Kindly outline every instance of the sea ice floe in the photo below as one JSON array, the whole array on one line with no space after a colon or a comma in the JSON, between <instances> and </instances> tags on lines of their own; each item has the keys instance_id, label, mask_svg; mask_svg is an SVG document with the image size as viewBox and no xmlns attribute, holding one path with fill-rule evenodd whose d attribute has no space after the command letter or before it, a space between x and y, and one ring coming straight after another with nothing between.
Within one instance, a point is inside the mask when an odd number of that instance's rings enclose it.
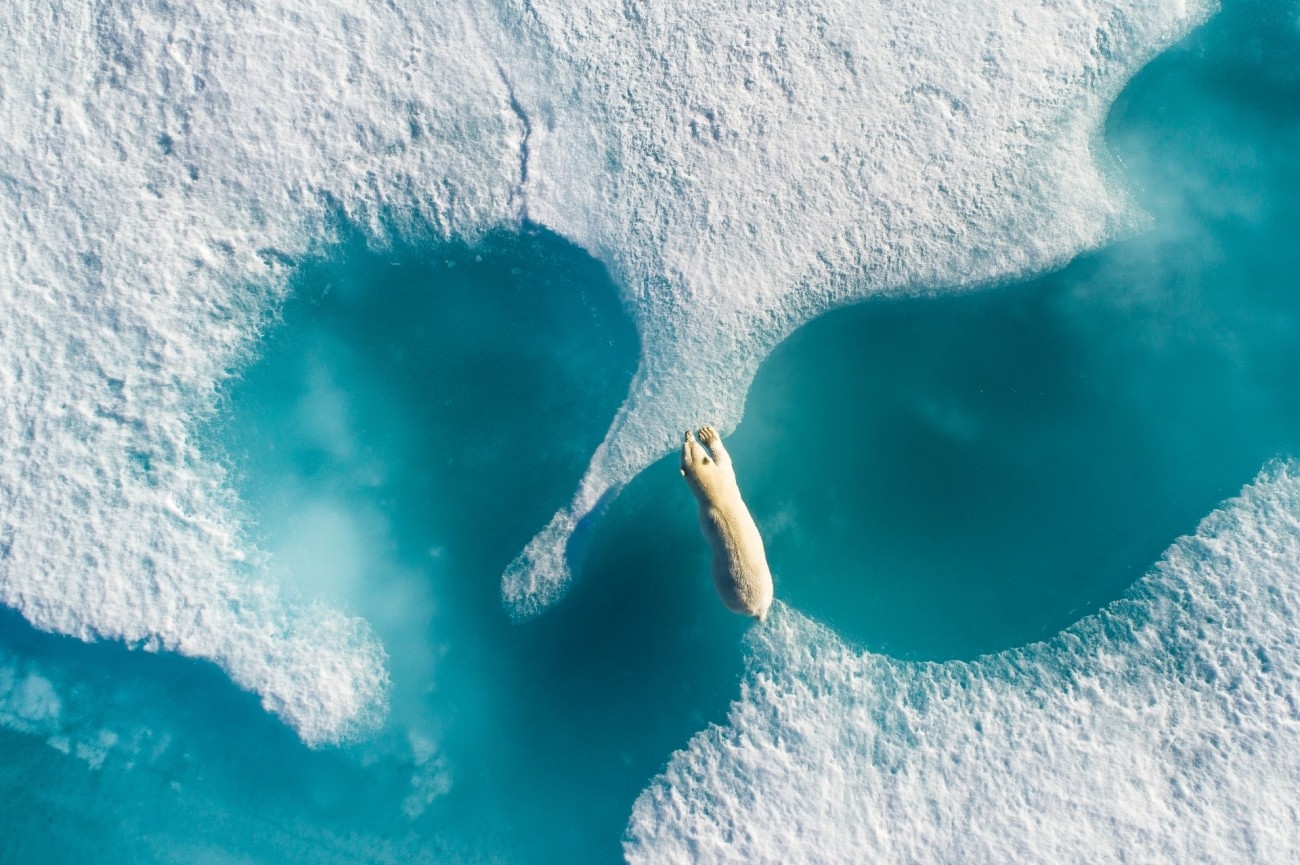
<instances>
[{"instance_id":1,"label":"sea ice floe","mask_svg":"<svg viewBox=\"0 0 1300 865\"><path fill-rule=\"evenodd\" d=\"M750 635L753 652L740 699L732 705L726 724L699 733L635 803L625 849L630 863L1043 863L1140 862L1289 864L1300 850L1300 586L1300 464L1270 466L1241 496L1207 518L1194 536L1180 539L1127 596L1050 640L969 662L907 663L854 650L826 629L786 608Z\"/></svg>"},{"instance_id":2,"label":"sea ice floe","mask_svg":"<svg viewBox=\"0 0 1300 865\"><path fill-rule=\"evenodd\" d=\"M577 242L607 263L639 328L643 352L630 392L573 496L515 560L502 578L505 603L514 615L527 618L561 596L571 577L565 549L575 529L639 471L672 448L683 430L707 420L725 432L739 422L748 385L765 355L797 326L827 309L875 294L956 290L1053 267L1132 224L1133 207L1099 166L1098 133L1112 98L1144 61L1209 13L1204 3L1088 2L906 3L764 0L677 5L501 0L503 33L526 50L510 64L514 99L530 120L523 199L529 216Z\"/></svg>"},{"instance_id":3,"label":"sea ice floe","mask_svg":"<svg viewBox=\"0 0 1300 865\"><path fill-rule=\"evenodd\" d=\"M1124 226L1130 207L1104 180L1092 145L1108 102L1143 60L1207 14L1203 3L943 3L745 2L660 6L549 2L402 6L348 3L152 4L119 1L90 5L61 2L11 4L0 11L7 47L0 66L0 302L7 313L0 354L0 599L41 629L212 659L310 743L333 742L379 717L386 687L384 652L364 622L282 591L251 546L228 477L196 443L195 427L212 415L217 384L250 357L283 298L289 267L328 244L337 219L361 226L377 244L396 234L470 237L491 227L534 220L577 242L609 266L641 333L641 363L630 392L572 499L504 575L507 609L526 617L560 597L569 581L566 544L576 526L701 416L732 428L761 357L795 326L830 307L875 293L961 288L1051 266Z\"/></svg>"}]
</instances>

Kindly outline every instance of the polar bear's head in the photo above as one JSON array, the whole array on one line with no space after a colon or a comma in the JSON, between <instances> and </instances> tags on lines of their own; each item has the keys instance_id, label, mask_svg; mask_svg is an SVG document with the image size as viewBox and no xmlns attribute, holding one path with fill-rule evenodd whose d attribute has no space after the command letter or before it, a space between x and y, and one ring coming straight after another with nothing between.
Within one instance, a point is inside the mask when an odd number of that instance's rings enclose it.
<instances>
[{"instance_id":1,"label":"polar bear's head","mask_svg":"<svg viewBox=\"0 0 1300 865\"><path fill-rule=\"evenodd\" d=\"M693 433L688 429L685 433L681 454L680 472L692 490L698 497L709 498L723 494L734 482L734 475L727 471L701 442L697 441Z\"/></svg>"},{"instance_id":2,"label":"polar bear's head","mask_svg":"<svg viewBox=\"0 0 1300 865\"><path fill-rule=\"evenodd\" d=\"M713 465L713 461L705 448L697 442L691 430L687 429L685 433L681 456L681 474L688 478L699 470L701 466Z\"/></svg>"}]
</instances>

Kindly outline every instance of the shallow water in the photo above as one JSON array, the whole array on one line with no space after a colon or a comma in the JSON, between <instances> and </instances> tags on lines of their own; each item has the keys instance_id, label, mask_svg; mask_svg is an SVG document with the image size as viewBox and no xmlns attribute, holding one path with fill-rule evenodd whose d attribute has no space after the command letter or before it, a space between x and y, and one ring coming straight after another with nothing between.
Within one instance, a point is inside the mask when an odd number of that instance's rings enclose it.
<instances>
[{"instance_id":1,"label":"shallow water","mask_svg":"<svg viewBox=\"0 0 1300 865\"><path fill-rule=\"evenodd\" d=\"M243 476L242 487L277 569L371 621L391 655L393 726L421 731L445 767L426 790L413 789L404 805L420 826L460 848L494 852L512 861L613 861L632 800L669 751L706 722L721 719L739 674L738 623L728 619L689 578L700 551L693 516L664 525L663 502L680 492L676 483L645 501L631 495L591 550L592 576L554 616L516 627L502 610L496 578L530 525L558 505L600 432L585 419L612 414L630 378L637 343L604 270L577 248L544 231L494 236L477 245L373 253L358 245L306 270L280 324L257 361L227 393L232 423L223 431ZM664 529L652 539L641 529L649 522Z\"/></svg>"},{"instance_id":2,"label":"shallow water","mask_svg":"<svg viewBox=\"0 0 1300 865\"><path fill-rule=\"evenodd\" d=\"M476 242L369 250L353 239L298 267L291 297L252 360L226 388L206 447L227 464L271 573L293 592L365 617L386 649L392 681L387 726L365 742L314 752L207 663L37 633L14 614L2 618L10 697L0 741L0 788L8 801L3 861L396 861L611 862L617 860L635 797L697 730L725 720L743 671L745 625L714 600L692 502L669 455L626 487L583 540L578 582L564 602L536 621L514 626L501 606L498 576L538 525L564 503L627 389L640 349L606 271L578 248L539 227ZM1047 637L1124 594L1172 542L1249 481L1270 456L1300 451L1300 294L1296 290L1300 220L1300 35L1295 15L1260 4L1236 4L1149 66L1120 94L1105 135L1153 220L1148 232L1093 253L1042 279L971 294L877 301L831 313L796 332L762 366L731 446L746 496L767 538L779 598L863 648L900 658L967 659ZM53 681L63 703L51 709L32 676ZM95 738L108 729L118 738L96 765Z\"/></svg>"}]
</instances>

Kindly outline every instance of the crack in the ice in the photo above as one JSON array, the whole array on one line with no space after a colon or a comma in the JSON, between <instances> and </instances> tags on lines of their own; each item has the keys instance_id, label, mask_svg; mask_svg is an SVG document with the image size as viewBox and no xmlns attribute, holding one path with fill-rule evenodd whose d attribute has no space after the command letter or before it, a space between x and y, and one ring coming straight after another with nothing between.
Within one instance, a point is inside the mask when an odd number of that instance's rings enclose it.
<instances>
[{"instance_id":1,"label":"crack in the ice","mask_svg":"<svg viewBox=\"0 0 1300 865\"><path fill-rule=\"evenodd\" d=\"M522 139L520 145L520 163L517 193L521 221L528 222L528 214L527 195L529 150L532 126L530 117L518 99L510 79L501 65L497 63L497 71L507 92L508 102L510 108L520 122L522 129Z\"/></svg>"}]
</instances>

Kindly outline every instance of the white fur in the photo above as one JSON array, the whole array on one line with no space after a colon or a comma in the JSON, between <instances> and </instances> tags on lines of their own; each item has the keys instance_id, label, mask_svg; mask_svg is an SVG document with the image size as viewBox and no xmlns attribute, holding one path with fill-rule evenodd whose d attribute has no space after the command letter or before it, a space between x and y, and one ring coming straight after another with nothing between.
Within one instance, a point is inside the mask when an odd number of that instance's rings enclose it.
<instances>
[{"instance_id":1,"label":"white fur","mask_svg":"<svg viewBox=\"0 0 1300 865\"><path fill-rule=\"evenodd\" d=\"M773 584L761 536L751 515L741 496L730 457L715 430L708 425L698 430L699 442L687 429L682 449L681 472L698 501L702 529L713 550L712 572L716 589L725 606L734 612L756 617L760 622L765 619L773 598Z\"/></svg>"}]
</instances>

